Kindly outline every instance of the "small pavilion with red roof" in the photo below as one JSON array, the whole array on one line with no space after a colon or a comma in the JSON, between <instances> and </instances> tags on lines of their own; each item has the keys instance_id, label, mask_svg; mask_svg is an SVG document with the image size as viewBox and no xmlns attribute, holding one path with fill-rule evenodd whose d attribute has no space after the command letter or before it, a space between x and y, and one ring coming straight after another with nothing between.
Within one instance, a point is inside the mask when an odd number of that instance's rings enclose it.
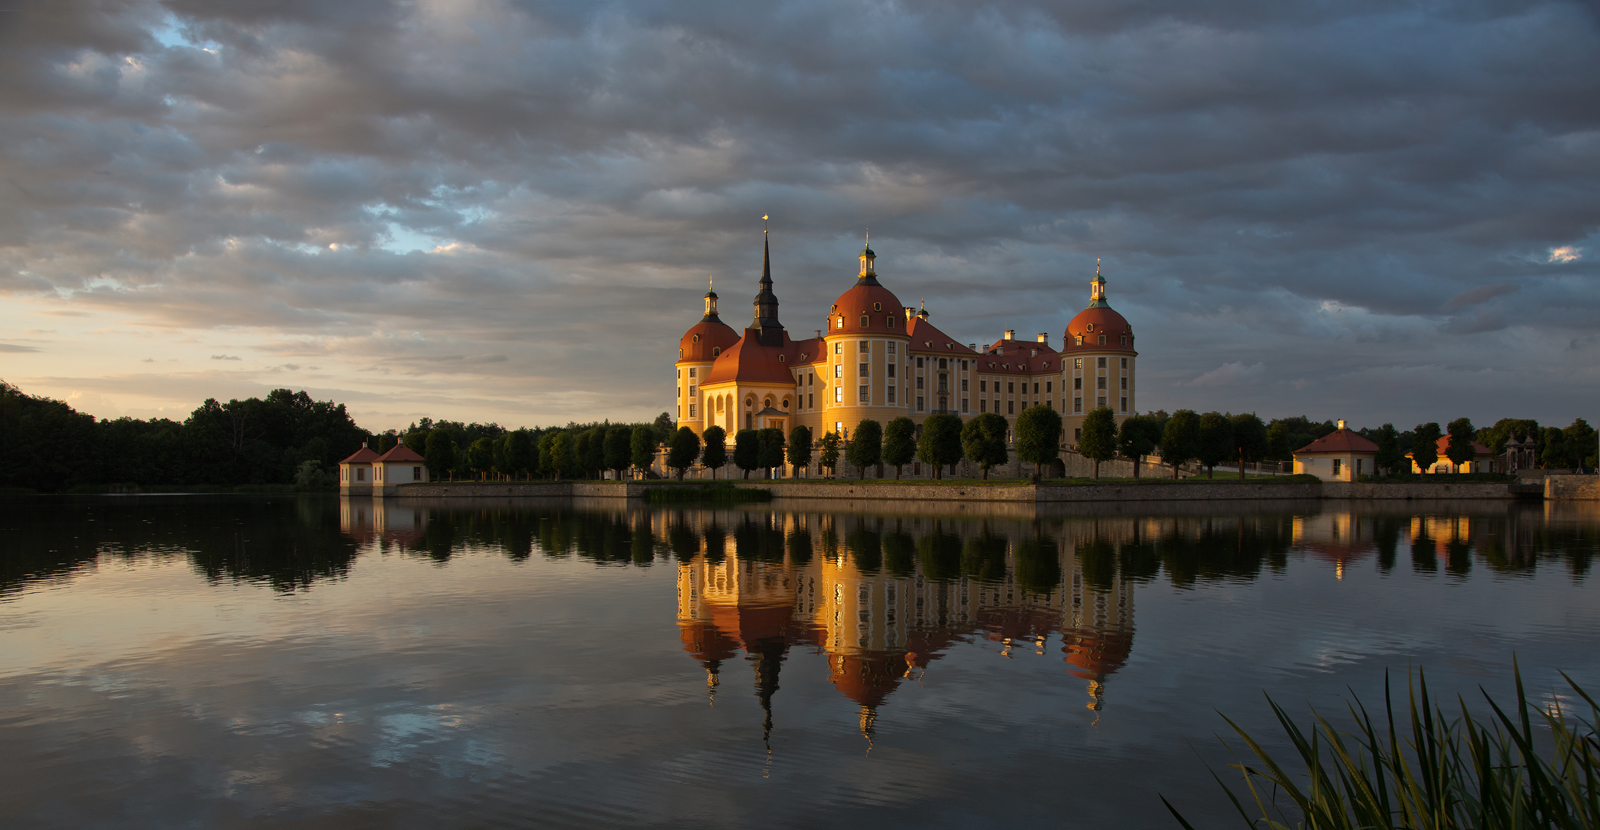
<instances>
[{"instance_id":1,"label":"small pavilion with red roof","mask_svg":"<svg viewBox=\"0 0 1600 830\"><path fill-rule=\"evenodd\" d=\"M398 494L398 487L405 484L426 483L429 479L424 457L400 443L381 455L365 446L339 463L340 494L390 496Z\"/></svg>"},{"instance_id":2,"label":"small pavilion with red roof","mask_svg":"<svg viewBox=\"0 0 1600 830\"><path fill-rule=\"evenodd\" d=\"M1356 481L1360 476L1375 473L1378 447L1374 442L1347 428L1345 420L1340 419L1336 430L1318 439L1294 452L1294 473L1299 474L1312 474L1325 481Z\"/></svg>"}]
</instances>

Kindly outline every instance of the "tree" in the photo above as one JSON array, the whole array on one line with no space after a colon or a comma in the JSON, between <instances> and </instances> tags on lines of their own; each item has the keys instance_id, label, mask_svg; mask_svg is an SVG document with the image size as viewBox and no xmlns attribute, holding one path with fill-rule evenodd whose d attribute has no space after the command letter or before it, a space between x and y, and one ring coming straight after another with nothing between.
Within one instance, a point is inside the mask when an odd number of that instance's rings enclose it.
<instances>
[{"instance_id":1,"label":"tree","mask_svg":"<svg viewBox=\"0 0 1600 830\"><path fill-rule=\"evenodd\" d=\"M424 453L425 463L428 469L430 480L437 480L449 476L456 464L456 453L454 444L448 432L443 429L435 429L428 434Z\"/></svg>"},{"instance_id":2,"label":"tree","mask_svg":"<svg viewBox=\"0 0 1600 830\"><path fill-rule=\"evenodd\" d=\"M564 475L572 476L576 474L577 465L576 458L576 438L571 432L561 431L553 436L549 453L541 455L547 457L549 462L546 466L553 474L558 482Z\"/></svg>"},{"instance_id":3,"label":"tree","mask_svg":"<svg viewBox=\"0 0 1600 830\"><path fill-rule=\"evenodd\" d=\"M846 455L848 463L858 468L858 480L864 480L866 467L880 463L882 459L882 428L879 422L873 419L864 419L858 425L853 438L848 445Z\"/></svg>"},{"instance_id":4,"label":"tree","mask_svg":"<svg viewBox=\"0 0 1600 830\"><path fill-rule=\"evenodd\" d=\"M1473 444L1476 431L1469 418L1462 417L1451 421L1447 426L1448 436L1446 455L1457 471L1476 457L1476 450Z\"/></svg>"},{"instance_id":5,"label":"tree","mask_svg":"<svg viewBox=\"0 0 1600 830\"><path fill-rule=\"evenodd\" d=\"M966 458L979 466L984 480L988 480L990 467L1004 464L1009 460L1006 439L1009 426L1005 418L997 413L984 413L966 422L962 427L961 436L962 449ZM908 425L910 419L896 419L905 420ZM890 429L895 426L891 421Z\"/></svg>"},{"instance_id":6,"label":"tree","mask_svg":"<svg viewBox=\"0 0 1600 830\"><path fill-rule=\"evenodd\" d=\"M722 427L713 425L705 429L701 436L704 446L700 463L712 470L714 480L717 470L726 465L728 458L726 446L726 433Z\"/></svg>"},{"instance_id":7,"label":"tree","mask_svg":"<svg viewBox=\"0 0 1600 830\"><path fill-rule=\"evenodd\" d=\"M620 481L623 471L630 465L632 429L627 427L617 426L610 428L606 431L604 443L604 465L606 469L615 470Z\"/></svg>"},{"instance_id":8,"label":"tree","mask_svg":"<svg viewBox=\"0 0 1600 830\"><path fill-rule=\"evenodd\" d=\"M1441 436L1441 430L1439 424L1432 422L1419 425L1413 430L1414 437L1412 451L1412 459L1421 473L1429 473L1438 459L1437 444L1438 440Z\"/></svg>"},{"instance_id":9,"label":"tree","mask_svg":"<svg viewBox=\"0 0 1600 830\"><path fill-rule=\"evenodd\" d=\"M675 422L671 415L664 411L655 418L651 425L657 435L657 445L669 445L675 436L676 432Z\"/></svg>"},{"instance_id":10,"label":"tree","mask_svg":"<svg viewBox=\"0 0 1600 830\"><path fill-rule=\"evenodd\" d=\"M551 431L543 434L540 438L538 446L539 464L538 469L541 475L548 475L559 478L559 469L556 464L556 457L553 447L557 435L562 434L558 431Z\"/></svg>"},{"instance_id":11,"label":"tree","mask_svg":"<svg viewBox=\"0 0 1600 830\"><path fill-rule=\"evenodd\" d=\"M813 456L813 440L810 428L802 425L797 425L791 429L788 440L788 459L794 470L794 475L798 478L802 469L808 468Z\"/></svg>"},{"instance_id":12,"label":"tree","mask_svg":"<svg viewBox=\"0 0 1600 830\"><path fill-rule=\"evenodd\" d=\"M409 449L421 455L425 455L426 441L430 431L419 429L413 429L407 432L401 442Z\"/></svg>"},{"instance_id":13,"label":"tree","mask_svg":"<svg viewBox=\"0 0 1600 830\"><path fill-rule=\"evenodd\" d=\"M781 468L785 463L785 437L781 429L774 427L767 427L758 431L758 466L767 471L767 476L771 475L771 470Z\"/></svg>"},{"instance_id":14,"label":"tree","mask_svg":"<svg viewBox=\"0 0 1600 830\"><path fill-rule=\"evenodd\" d=\"M606 468L606 462L605 443L607 428L603 426L596 426L585 432L589 437L587 452L581 459L585 467L586 474L592 471L598 478L602 470Z\"/></svg>"},{"instance_id":15,"label":"tree","mask_svg":"<svg viewBox=\"0 0 1600 830\"><path fill-rule=\"evenodd\" d=\"M1285 421L1275 420L1267 427L1268 457L1277 461L1292 461L1294 448L1289 427Z\"/></svg>"},{"instance_id":16,"label":"tree","mask_svg":"<svg viewBox=\"0 0 1600 830\"><path fill-rule=\"evenodd\" d=\"M1213 478L1214 465L1230 457L1233 450L1232 424L1227 417L1215 412L1209 412L1199 418L1198 440L1196 456L1199 463L1207 467L1208 479Z\"/></svg>"},{"instance_id":17,"label":"tree","mask_svg":"<svg viewBox=\"0 0 1600 830\"><path fill-rule=\"evenodd\" d=\"M759 435L754 429L744 429L735 434L735 447L733 458L735 466L744 471L744 478L748 480L750 472L760 467L760 440Z\"/></svg>"},{"instance_id":18,"label":"tree","mask_svg":"<svg viewBox=\"0 0 1600 830\"><path fill-rule=\"evenodd\" d=\"M1117 450L1119 455L1130 460L1133 464L1135 479L1140 478L1143 457L1154 450L1160 439L1160 430L1156 418L1146 415L1135 415L1127 418L1122 422L1117 439Z\"/></svg>"},{"instance_id":19,"label":"tree","mask_svg":"<svg viewBox=\"0 0 1600 830\"><path fill-rule=\"evenodd\" d=\"M839 438L837 433L830 431L825 433L820 442L819 466L829 470L829 476L834 475L839 456Z\"/></svg>"},{"instance_id":20,"label":"tree","mask_svg":"<svg viewBox=\"0 0 1600 830\"><path fill-rule=\"evenodd\" d=\"M630 461L637 470L644 471L650 469L653 464L657 443L657 434L655 429L648 425L640 425L634 427L630 436Z\"/></svg>"},{"instance_id":21,"label":"tree","mask_svg":"<svg viewBox=\"0 0 1600 830\"><path fill-rule=\"evenodd\" d=\"M376 436L376 444L375 451L381 455L387 452L396 446L397 440L395 433L391 431L382 433Z\"/></svg>"},{"instance_id":22,"label":"tree","mask_svg":"<svg viewBox=\"0 0 1600 830\"><path fill-rule=\"evenodd\" d=\"M1573 423L1562 431L1563 440L1571 467L1592 469L1600 465L1600 434L1582 418L1576 418Z\"/></svg>"},{"instance_id":23,"label":"tree","mask_svg":"<svg viewBox=\"0 0 1600 830\"><path fill-rule=\"evenodd\" d=\"M1018 416L1016 430L1016 450L1019 460L1035 464L1035 478L1042 476L1042 465L1056 461L1059 457L1063 429L1060 414L1047 404L1042 404L1025 408ZM1114 418L1110 435L1114 436Z\"/></svg>"},{"instance_id":24,"label":"tree","mask_svg":"<svg viewBox=\"0 0 1600 830\"><path fill-rule=\"evenodd\" d=\"M1116 450L1117 426L1114 413L1109 407L1098 407L1090 412L1084 419L1078 443L1078 450L1080 454L1094 462L1093 478L1098 479L1100 463L1113 458ZM1022 419L1019 417L1019 436L1022 429Z\"/></svg>"},{"instance_id":25,"label":"tree","mask_svg":"<svg viewBox=\"0 0 1600 830\"><path fill-rule=\"evenodd\" d=\"M1172 466L1174 479L1179 478L1179 469L1182 464L1194 458L1198 454L1199 434L1199 417L1191 410L1177 410L1168 420L1163 432L1160 444L1160 450L1163 462Z\"/></svg>"},{"instance_id":26,"label":"tree","mask_svg":"<svg viewBox=\"0 0 1600 830\"><path fill-rule=\"evenodd\" d=\"M589 471L588 460L590 456L590 445L593 438L593 430L585 430L577 433L574 437L574 446L573 455L578 469L583 477L587 478Z\"/></svg>"},{"instance_id":27,"label":"tree","mask_svg":"<svg viewBox=\"0 0 1600 830\"><path fill-rule=\"evenodd\" d=\"M694 464L700 453L701 447L699 439L689 427L680 427L674 435L670 445L667 462L668 466L675 470L677 479L681 482L686 469Z\"/></svg>"},{"instance_id":28,"label":"tree","mask_svg":"<svg viewBox=\"0 0 1600 830\"><path fill-rule=\"evenodd\" d=\"M468 446L466 466L481 481L494 466L494 442L487 437L478 439Z\"/></svg>"},{"instance_id":29,"label":"tree","mask_svg":"<svg viewBox=\"0 0 1600 830\"><path fill-rule=\"evenodd\" d=\"M923 425L923 431L918 444L917 456L922 462L933 466L935 479L942 479L943 467L960 462L962 450L960 438L962 423L958 415L941 413L929 415Z\"/></svg>"},{"instance_id":30,"label":"tree","mask_svg":"<svg viewBox=\"0 0 1600 830\"><path fill-rule=\"evenodd\" d=\"M538 448L533 439L532 433L525 429L519 429L507 434L508 445L507 450L507 459L511 472L530 477L539 467L539 457Z\"/></svg>"},{"instance_id":31,"label":"tree","mask_svg":"<svg viewBox=\"0 0 1600 830\"><path fill-rule=\"evenodd\" d=\"M1398 432L1391 423L1386 423L1376 431L1373 436L1378 448L1375 458L1375 465L1379 470L1391 475L1399 471L1406 460L1400 448Z\"/></svg>"},{"instance_id":32,"label":"tree","mask_svg":"<svg viewBox=\"0 0 1600 830\"><path fill-rule=\"evenodd\" d=\"M883 456L884 462L895 467L896 479L900 479L903 465L909 463L914 459L916 451L916 426L910 418L902 416L890 421L885 427Z\"/></svg>"},{"instance_id":33,"label":"tree","mask_svg":"<svg viewBox=\"0 0 1600 830\"><path fill-rule=\"evenodd\" d=\"M1245 478L1245 464L1249 461L1260 461L1268 451L1267 427L1255 413L1242 413L1231 417L1233 446L1239 462L1239 476L1241 480Z\"/></svg>"},{"instance_id":34,"label":"tree","mask_svg":"<svg viewBox=\"0 0 1600 830\"><path fill-rule=\"evenodd\" d=\"M1560 468L1566 465L1568 455L1564 433L1561 429L1554 427L1546 427L1543 431L1543 436L1541 441L1542 447L1540 454L1541 467L1548 469Z\"/></svg>"}]
</instances>

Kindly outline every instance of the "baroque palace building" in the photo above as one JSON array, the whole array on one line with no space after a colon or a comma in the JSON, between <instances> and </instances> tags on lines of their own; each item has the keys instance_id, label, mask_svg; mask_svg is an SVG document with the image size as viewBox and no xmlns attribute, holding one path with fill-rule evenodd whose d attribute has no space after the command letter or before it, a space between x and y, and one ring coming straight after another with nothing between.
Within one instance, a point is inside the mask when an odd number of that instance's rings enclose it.
<instances>
[{"instance_id":1,"label":"baroque palace building","mask_svg":"<svg viewBox=\"0 0 1600 830\"><path fill-rule=\"evenodd\" d=\"M1065 441L1074 445L1086 413L1102 406L1111 408L1119 421L1136 411L1135 338L1127 319L1110 307L1099 267L1091 284L1090 304L1066 325L1060 350L1051 346L1047 332L1030 341L1015 340L1013 330L981 350L934 327L927 309L905 306L879 279L870 245L859 254L859 275L827 311L824 324L810 339L794 340L780 321L766 240L752 323L739 333L720 319L716 292L705 294L704 316L681 337L675 369L677 422L698 434L716 424L730 435L742 429L810 427L816 436L830 430L845 437L864 418L886 422L905 415L920 425L929 414L948 413L967 418L990 411L1006 417L1014 429L1017 415L1031 405L1048 405L1063 415Z\"/></svg>"}]
</instances>

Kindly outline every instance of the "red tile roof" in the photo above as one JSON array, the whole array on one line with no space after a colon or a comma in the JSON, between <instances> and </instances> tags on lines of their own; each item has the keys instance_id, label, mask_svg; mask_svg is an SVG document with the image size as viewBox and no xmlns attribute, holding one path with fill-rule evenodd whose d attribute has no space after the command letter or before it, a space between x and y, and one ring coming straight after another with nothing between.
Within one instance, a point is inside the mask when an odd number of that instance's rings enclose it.
<instances>
[{"instance_id":1,"label":"red tile roof","mask_svg":"<svg viewBox=\"0 0 1600 830\"><path fill-rule=\"evenodd\" d=\"M422 463L426 460L420 455L403 444L398 444L376 460L383 462L407 462Z\"/></svg>"},{"instance_id":2,"label":"red tile roof","mask_svg":"<svg viewBox=\"0 0 1600 830\"><path fill-rule=\"evenodd\" d=\"M347 463L370 463L378 459L379 455L375 452L367 447L363 446L360 450L338 463L342 464Z\"/></svg>"},{"instance_id":3,"label":"red tile roof","mask_svg":"<svg viewBox=\"0 0 1600 830\"><path fill-rule=\"evenodd\" d=\"M975 356L976 352L944 333L929 322L919 316L913 316L909 322L907 331L910 341L909 347L912 352L933 352L946 355Z\"/></svg>"},{"instance_id":4,"label":"red tile roof","mask_svg":"<svg viewBox=\"0 0 1600 830\"><path fill-rule=\"evenodd\" d=\"M1294 455L1325 453L1376 453L1378 445L1350 429L1339 429L1295 451Z\"/></svg>"},{"instance_id":5,"label":"red tile roof","mask_svg":"<svg viewBox=\"0 0 1600 830\"><path fill-rule=\"evenodd\" d=\"M732 381L751 383L767 383L792 385L794 381L789 360L794 344L784 332L784 347L771 347L762 345L758 340L759 332L753 329L746 329L744 335L717 358L702 385L707 386Z\"/></svg>"}]
</instances>

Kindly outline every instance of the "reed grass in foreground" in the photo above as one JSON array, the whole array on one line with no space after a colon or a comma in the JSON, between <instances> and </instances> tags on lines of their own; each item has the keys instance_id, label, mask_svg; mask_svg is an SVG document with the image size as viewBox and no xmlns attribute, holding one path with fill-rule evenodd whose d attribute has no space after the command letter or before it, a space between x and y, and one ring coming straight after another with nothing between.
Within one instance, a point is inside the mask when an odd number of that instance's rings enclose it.
<instances>
[{"instance_id":1,"label":"reed grass in foreground","mask_svg":"<svg viewBox=\"0 0 1600 830\"><path fill-rule=\"evenodd\" d=\"M1572 715L1558 700L1547 709L1529 703L1515 662L1516 708L1508 712L1484 693L1492 717L1475 720L1460 697L1460 717L1448 721L1438 702L1429 698L1424 674L1408 675L1408 715L1399 724L1386 681L1384 720L1376 723L1357 698L1349 706L1357 725L1354 733L1341 732L1313 710L1309 730L1303 730L1282 707L1267 698L1299 757L1281 763L1233 721L1225 719L1250 750L1259 766L1246 761L1228 766L1241 772L1248 795L1245 799L1217 777L1248 827L1342 830L1346 828L1403 828L1422 830L1553 828L1600 828L1600 743L1595 730L1600 708L1586 692L1563 673L1575 697L1588 706L1588 720ZM1184 828L1194 828L1163 796L1164 803Z\"/></svg>"}]
</instances>

